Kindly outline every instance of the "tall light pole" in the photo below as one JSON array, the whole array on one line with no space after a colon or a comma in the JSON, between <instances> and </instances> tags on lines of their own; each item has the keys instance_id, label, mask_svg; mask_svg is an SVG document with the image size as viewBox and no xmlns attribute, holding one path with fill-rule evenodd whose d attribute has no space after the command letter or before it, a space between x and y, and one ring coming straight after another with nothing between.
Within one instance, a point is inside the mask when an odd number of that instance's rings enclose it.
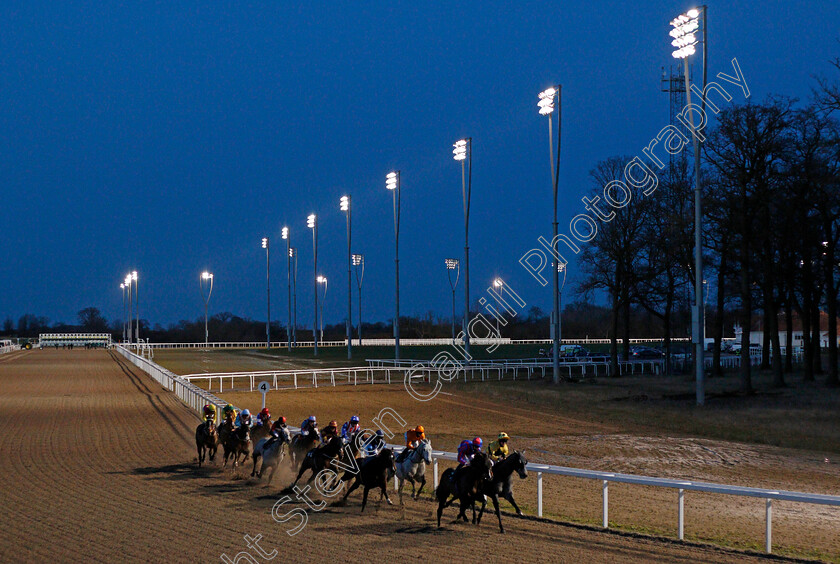
<instances>
[{"instance_id":1,"label":"tall light pole","mask_svg":"<svg viewBox=\"0 0 840 564\"><path fill-rule=\"evenodd\" d=\"M351 243L351 221L350 196L342 196L340 199L340 209L346 213L347 235L347 262L348 272L347 276L348 298L348 308L346 324L347 348L347 358L350 359L352 358L352 302L352 266Z\"/></svg>"},{"instance_id":2,"label":"tall light pole","mask_svg":"<svg viewBox=\"0 0 840 564\"><path fill-rule=\"evenodd\" d=\"M322 298L320 302L320 312L319 310L320 323L321 341L324 342L324 331L323 310L327 289L327 277L320 275L316 279L316 283L319 285L323 285L323 294ZM317 292L317 285L316 290Z\"/></svg>"},{"instance_id":3,"label":"tall light pole","mask_svg":"<svg viewBox=\"0 0 840 564\"><path fill-rule=\"evenodd\" d=\"M400 191L401 187L400 176L400 171L393 171L386 175L386 188L393 193L395 240L395 314L393 327L395 342L395 359L400 359L399 346L399 323L400 319L399 310L399 229L400 207Z\"/></svg>"},{"instance_id":4,"label":"tall light pole","mask_svg":"<svg viewBox=\"0 0 840 564\"><path fill-rule=\"evenodd\" d=\"M313 355L317 357L317 351L318 339L317 335L318 317L318 284L317 279L313 279L315 283L314 288L314 312L313 335L313 344L314 346ZM314 268L313 272L317 274L317 219L315 214L310 214L307 218L307 227L312 229L313 239Z\"/></svg>"},{"instance_id":5,"label":"tall light pole","mask_svg":"<svg viewBox=\"0 0 840 564\"><path fill-rule=\"evenodd\" d=\"M214 275L207 271L203 271L200 276L200 288L205 304L205 348L207 348L209 339L208 326L208 308L210 296L213 288ZM205 292L205 287L206 289L206 295Z\"/></svg>"},{"instance_id":6,"label":"tall light pole","mask_svg":"<svg viewBox=\"0 0 840 564\"><path fill-rule=\"evenodd\" d=\"M298 256L296 247L289 247L289 257L293 264L292 271L292 302L293 306L292 310L293 314L292 321L292 335L293 343L295 347L297 343L296 338L296 329L297 325L296 320L296 292L297 270L297 262Z\"/></svg>"},{"instance_id":7,"label":"tall light pole","mask_svg":"<svg viewBox=\"0 0 840 564\"><path fill-rule=\"evenodd\" d=\"M702 224L702 201L700 171L700 142L697 135L692 134L695 182L694 195L694 284L695 296L692 311L692 338L695 348L696 400L697 405L705 404L704 375L704 344L701 332L704 325L703 298ZM691 9L672 20L670 24L673 28L669 34L673 39L671 44L677 49L672 52L673 58L683 59L686 88L687 107L691 107L691 94L688 57L695 54L697 44L702 41L703 84L701 90L705 91L706 84L707 38L707 6L702 6L698 9ZM694 132L694 112L688 111L692 133ZM701 15L702 17L702 40L698 41L696 33L701 27ZM702 99L702 109L705 110L705 99Z\"/></svg>"},{"instance_id":8,"label":"tall light pole","mask_svg":"<svg viewBox=\"0 0 840 564\"><path fill-rule=\"evenodd\" d=\"M472 160L471 137L455 141L453 155L454 160L461 162L462 176L462 195L465 225L465 240L464 255L465 277L464 287L465 297L463 325L465 360L468 365L471 357L470 352L469 321L469 242L469 216L471 196L471 180ZM469 163L468 171L465 163L468 159Z\"/></svg>"},{"instance_id":9,"label":"tall light pole","mask_svg":"<svg viewBox=\"0 0 840 564\"><path fill-rule=\"evenodd\" d=\"M561 135L561 86L559 85L540 92L538 104L539 114L548 116L550 160L553 189L553 246L557 244L558 227L557 212L559 173L560 145ZM552 349L553 363L553 383L558 384L560 380L559 355L560 342L559 277L559 264L553 263L553 307L551 319L553 336L552 335L553 345ZM558 115L556 166L553 145L552 120L551 115L554 111L555 97L559 106Z\"/></svg>"},{"instance_id":10,"label":"tall light pole","mask_svg":"<svg viewBox=\"0 0 840 564\"><path fill-rule=\"evenodd\" d=\"M267 349L270 349L270 242L268 237L262 237L262 246L266 251L266 266L267 298L267 314L266 329Z\"/></svg>"},{"instance_id":11,"label":"tall light pole","mask_svg":"<svg viewBox=\"0 0 840 564\"><path fill-rule=\"evenodd\" d=\"M137 271L132 271L131 276L132 280L134 284L135 302L136 324L135 339L136 343L140 343L139 324L139 296L138 275ZM139 349L138 352L139 355Z\"/></svg>"},{"instance_id":12,"label":"tall light pole","mask_svg":"<svg viewBox=\"0 0 840 564\"><path fill-rule=\"evenodd\" d=\"M500 278L495 278L493 281L493 286L500 289L504 286L504 281ZM498 316L493 316L496 318L497 332L497 338L501 340L500 325L500 321Z\"/></svg>"},{"instance_id":13,"label":"tall light pole","mask_svg":"<svg viewBox=\"0 0 840 564\"><path fill-rule=\"evenodd\" d=\"M364 273L364 255L358 254L352 254L352 263L355 269L358 293L358 316L359 320L358 327L358 332L359 346L362 346L362 285Z\"/></svg>"},{"instance_id":14,"label":"tall light pole","mask_svg":"<svg viewBox=\"0 0 840 564\"><path fill-rule=\"evenodd\" d=\"M123 310L122 314L123 318L122 325L122 339L124 343L126 340L126 287L125 283L121 283L120 287L122 291L123 305Z\"/></svg>"},{"instance_id":15,"label":"tall light pole","mask_svg":"<svg viewBox=\"0 0 840 564\"><path fill-rule=\"evenodd\" d=\"M290 352L292 345L292 304L291 281L291 260L292 256L290 244L289 230L288 227L283 227L281 231L281 238L287 241L287 278L288 300L288 314L287 337L287 347Z\"/></svg>"},{"instance_id":16,"label":"tall light pole","mask_svg":"<svg viewBox=\"0 0 840 564\"><path fill-rule=\"evenodd\" d=\"M128 274L125 279L124 283L127 289L128 297L128 308L127 323L128 333L127 335L128 341L126 342L131 343L132 341L132 334L133 330L132 323L133 312L132 281L131 274Z\"/></svg>"},{"instance_id":17,"label":"tall light pole","mask_svg":"<svg viewBox=\"0 0 840 564\"><path fill-rule=\"evenodd\" d=\"M455 300L455 290L459 279L460 271L460 263L458 259L448 258L445 261L449 281L452 293L452 339L454 344L456 338L455 323L456 323ZM456 277L455 275L454 282L452 275L453 271L455 271Z\"/></svg>"}]
</instances>

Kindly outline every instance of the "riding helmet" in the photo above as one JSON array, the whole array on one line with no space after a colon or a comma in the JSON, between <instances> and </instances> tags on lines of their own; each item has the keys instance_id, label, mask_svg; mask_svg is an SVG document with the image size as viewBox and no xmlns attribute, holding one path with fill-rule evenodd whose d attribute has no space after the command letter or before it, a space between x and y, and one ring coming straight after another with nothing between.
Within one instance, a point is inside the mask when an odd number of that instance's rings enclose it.
<instances>
[{"instance_id":1,"label":"riding helmet","mask_svg":"<svg viewBox=\"0 0 840 564\"><path fill-rule=\"evenodd\" d=\"M482 439L479 437L477 437L473 439L473 444L476 448L480 449L482 447L483 443Z\"/></svg>"},{"instance_id":2,"label":"riding helmet","mask_svg":"<svg viewBox=\"0 0 840 564\"><path fill-rule=\"evenodd\" d=\"M359 416L355 415L353 415L350 420L351 423L359 423L360 419Z\"/></svg>"},{"instance_id":3,"label":"riding helmet","mask_svg":"<svg viewBox=\"0 0 840 564\"><path fill-rule=\"evenodd\" d=\"M501 440L508 440L510 437L504 432L500 432L498 436L498 439Z\"/></svg>"}]
</instances>

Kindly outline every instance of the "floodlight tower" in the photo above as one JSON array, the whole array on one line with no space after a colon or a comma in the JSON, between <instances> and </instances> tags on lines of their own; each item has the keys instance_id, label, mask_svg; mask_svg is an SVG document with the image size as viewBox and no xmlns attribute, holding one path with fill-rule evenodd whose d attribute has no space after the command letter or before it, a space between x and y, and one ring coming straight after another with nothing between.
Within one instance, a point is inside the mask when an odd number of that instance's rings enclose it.
<instances>
[{"instance_id":1,"label":"floodlight tower","mask_svg":"<svg viewBox=\"0 0 840 564\"><path fill-rule=\"evenodd\" d=\"M455 325L456 316L455 309L455 291L458 281L460 273L460 263L458 259L448 258L445 261L449 281L452 293L452 339L454 344L456 338ZM454 281L452 275L453 271L455 272L455 276Z\"/></svg>"},{"instance_id":2,"label":"floodlight tower","mask_svg":"<svg viewBox=\"0 0 840 564\"><path fill-rule=\"evenodd\" d=\"M123 304L123 308L122 317L123 315L122 326L123 333L122 338L123 342L127 341L126 340L126 287L125 283L121 283L120 287L122 291Z\"/></svg>"},{"instance_id":3,"label":"floodlight tower","mask_svg":"<svg viewBox=\"0 0 840 564\"><path fill-rule=\"evenodd\" d=\"M694 113L689 110L689 121L692 132L695 183L694 196L694 303L692 307L692 340L695 347L696 401L699 406L705 404L704 361L704 344L701 335L703 324L703 272L702 249L702 200L700 170L700 150L701 144L694 130ZM706 89L707 33L707 6L701 6L678 16L670 22L672 29L669 34L673 39L671 43L677 49L671 53L674 58L683 60L686 85L686 93L687 107L691 107L691 94L688 58L696 53L696 44L702 43L703 84L702 91ZM702 39L698 41L697 34L698 30L702 32ZM702 110L705 111L705 99L702 99Z\"/></svg>"},{"instance_id":4,"label":"floodlight tower","mask_svg":"<svg viewBox=\"0 0 840 564\"><path fill-rule=\"evenodd\" d=\"M553 190L553 230L552 247L556 246L558 233L557 207L558 195L560 147L562 118L561 117L561 85L548 88L539 93L538 100L539 114L547 116L548 120L550 159ZM560 380L559 357L560 340L559 275L559 264L552 262L553 282L553 307L551 319L552 328L553 383L558 384ZM552 117L555 107L555 98L558 106L557 119L558 120L556 164L553 146Z\"/></svg>"},{"instance_id":5,"label":"floodlight tower","mask_svg":"<svg viewBox=\"0 0 840 564\"><path fill-rule=\"evenodd\" d=\"M205 349L208 345L208 306L213 287L214 275L207 271L203 271L200 276L200 288L205 304ZM207 289L205 295L205 288Z\"/></svg>"},{"instance_id":6,"label":"floodlight tower","mask_svg":"<svg viewBox=\"0 0 840 564\"><path fill-rule=\"evenodd\" d=\"M352 263L355 269L358 293L358 318L359 320L357 333L358 333L359 346L362 346L362 285L364 273L364 255L358 254L352 254Z\"/></svg>"},{"instance_id":7,"label":"floodlight tower","mask_svg":"<svg viewBox=\"0 0 840 564\"><path fill-rule=\"evenodd\" d=\"M296 340L296 329L297 325L296 320L296 289L297 275L298 267L297 269L298 255L297 248L293 247L289 247L289 256L292 263L292 319L292 334L293 344L296 348L297 341Z\"/></svg>"},{"instance_id":8,"label":"floodlight tower","mask_svg":"<svg viewBox=\"0 0 840 564\"><path fill-rule=\"evenodd\" d=\"M314 291L314 312L313 335L313 355L317 357L317 351L318 339L317 335L318 315L318 283L316 278L315 280ZM312 230L313 238L314 273L317 273L317 218L315 214L310 214L307 218L307 227Z\"/></svg>"},{"instance_id":9,"label":"floodlight tower","mask_svg":"<svg viewBox=\"0 0 840 564\"><path fill-rule=\"evenodd\" d=\"M464 263L465 269L465 279L464 283L465 297L463 325L462 329L464 342L465 361L468 365L470 360L469 310L469 218L471 195L471 180L472 160L471 137L456 141L453 146L453 159L461 162L462 176L462 196L464 213L465 229ZM465 164L468 159L469 167Z\"/></svg>"},{"instance_id":10,"label":"floodlight tower","mask_svg":"<svg viewBox=\"0 0 840 564\"><path fill-rule=\"evenodd\" d=\"M127 289L128 299L127 324L128 331L127 338L128 338L127 342L132 343L133 323L132 325L133 309L132 280L130 273L125 276L124 283Z\"/></svg>"},{"instance_id":11,"label":"floodlight tower","mask_svg":"<svg viewBox=\"0 0 840 564\"><path fill-rule=\"evenodd\" d=\"M394 171L386 174L386 189L392 191L393 195L395 243L395 314L393 326L395 342L395 359L400 359L399 344L399 322L400 318L399 311L399 230L400 208L400 191L401 187L400 176L400 171Z\"/></svg>"},{"instance_id":12,"label":"floodlight tower","mask_svg":"<svg viewBox=\"0 0 840 564\"><path fill-rule=\"evenodd\" d=\"M292 255L291 251L289 231L288 227L283 227L281 231L281 238L287 242L287 277L288 299L288 314L287 337L287 342L288 350L291 350L292 342L292 304L291 281L291 261Z\"/></svg>"},{"instance_id":13,"label":"floodlight tower","mask_svg":"<svg viewBox=\"0 0 840 564\"><path fill-rule=\"evenodd\" d=\"M136 323L135 340L138 345L140 341L139 330L139 297L138 274L136 270L131 272L131 277L134 284L135 302Z\"/></svg>"},{"instance_id":14,"label":"floodlight tower","mask_svg":"<svg viewBox=\"0 0 840 564\"><path fill-rule=\"evenodd\" d=\"M323 285L323 294L322 298L320 302L320 324L321 340L323 344L324 338L324 328L323 311L327 290L327 279L325 276L319 275L316 279L317 284Z\"/></svg>"},{"instance_id":15,"label":"floodlight tower","mask_svg":"<svg viewBox=\"0 0 840 564\"><path fill-rule=\"evenodd\" d=\"M347 276L348 298L348 308L346 324L347 348L347 358L352 360L352 266L351 243L351 221L350 196L342 196L340 199L340 210L345 212L346 216L347 234L347 262L348 272Z\"/></svg>"},{"instance_id":16,"label":"floodlight tower","mask_svg":"<svg viewBox=\"0 0 840 564\"><path fill-rule=\"evenodd\" d=\"M270 349L270 244L268 236L261 239L262 246L266 251L266 271L267 275L266 279L267 285L267 314L266 329L267 349Z\"/></svg>"}]
</instances>

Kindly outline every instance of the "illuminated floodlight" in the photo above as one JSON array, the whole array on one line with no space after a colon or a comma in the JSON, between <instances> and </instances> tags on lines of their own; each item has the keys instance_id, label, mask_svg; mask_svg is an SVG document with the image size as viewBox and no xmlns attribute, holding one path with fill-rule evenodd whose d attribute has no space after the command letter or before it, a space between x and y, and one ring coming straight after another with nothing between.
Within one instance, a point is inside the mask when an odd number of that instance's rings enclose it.
<instances>
[{"instance_id":1,"label":"illuminated floodlight","mask_svg":"<svg viewBox=\"0 0 840 564\"><path fill-rule=\"evenodd\" d=\"M558 272L563 272L566 270L567 264L568 263L562 262L557 262L557 268Z\"/></svg>"},{"instance_id":2,"label":"illuminated floodlight","mask_svg":"<svg viewBox=\"0 0 840 564\"><path fill-rule=\"evenodd\" d=\"M359 254L353 254L351 257L353 266L358 266L364 263L364 256Z\"/></svg>"},{"instance_id":3,"label":"illuminated floodlight","mask_svg":"<svg viewBox=\"0 0 840 564\"><path fill-rule=\"evenodd\" d=\"M262 238L262 248L264 248L264 249L268 247L268 238L264 238L266 237Z\"/></svg>"},{"instance_id":4,"label":"illuminated floodlight","mask_svg":"<svg viewBox=\"0 0 840 564\"><path fill-rule=\"evenodd\" d=\"M462 161L466 159L467 154L468 140L466 139L462 139L455 142L453 146L453 156L454 160L458 161Z\"/></svg>"},{"instance_id":5,"label":"illuminated floodlight","mask_svg":"<svg viewBox=\"0 0 840 564\"><path fill-rule=\"evenodd\" d=\"M121 283L120 286L121 289L124 289L125 288L125 284L123 283Z\"/></svg>"},{"instance_id":6,"label":"illuminated floodlight","mask_svg":"<svg viewBox=\"0 0 840 564\"><path fill-rule=\"evenodd\" d=\"M671 53L673 57L679 59L684 59L692 55L696 52L695 46L698 42L694 33L699 29L699 18L700 12L696 9L692 9L672 20L670 24L673 28L668 34L673 38L672 45L677 49Z\"/></svg>"},{"instance_id":7,"label":"illuminated floodlight","mask_svg":"<svg viewBox=\"0 0 840 564\"><path fill-rule=\"evenodd\" d=\"M289 238L289 231L288 227L283 227L281 230L281 237L284 241L285 240Z\"/></svg>"},{"instance_id":8,"label":"illuminated floodlight","mask_svg":"<svg viewBox=\"0 0 840 564\"><path fill-rule=\"evenodd\" d=\"M316 279L317 282L320 283L325 283L327 282L327 278L325 276L319 275Z\"/></svg>"},{"instance_id":9,"label":"illuminated floodlight","mask_svg":"<svg viewBox=\"0 0 840 564\"><path fill-rule=\"evenodd\" d=\"M206 271L204 271L203 273L202 271L201 278L204 280L212 280L213 278L213 274Z\"/></svg>"},{"instance_id":10,"label":"illuminated floodlight","mask_svg":"<svg viewBox=\"0 0 840 564\"><path fill-rule=\"evenodd\" d=\"M554 105L555 97L558 91L559 87L550 87L539 93L538 99L539 115L550 115L554 110Z\"/></svg>"},{"instance_id":11,"label":"illuminated floodlight","mask_svg":"<svg viewBox=\"0 0 840 564\"><path fill-rule=\"evenodd\" d=\"M138 275L137 271L133 271L131 274L131 278L133 281L137 281L138 279Z\"/></svg>"},{"instance_id":12,"label":"illuminated floodlight","mask_svg":"<svg viewBox=\"0 0 840 564\"><path fill-rule=\"evenodd\" d=\"M296 248L289 248L289 256L290 258L294 258L296 252Z\"/></svg>"},{"instance_id":13,"label":"illuminated floodlight","mask_svg":"<svg viewBox=\"0 0 840 564\"><path fill-rule=\"evenodd\" d=\"M310 214L307 218L307 226L308 228L312 228L314 229L316 221L316 215L314 214Z\"/></svg>"},{"instance_id":14,"label":"illuminated floodlight","mask_svg":"<svg viewBox=\"0 0 840 564\"><path fill-rule=\"evenodd\" d=\"M493 284L495 287L499 287L503 286L504 283L502 279L498 278L496 278L495 280L494 278Z\"/></svg>"},{"instance_id":15,"label":"illuminated floodlight","mask_svg":"<svg viewBox=\"0 0 840 564\"><path fill-rule=\"evenodd\" d=\"M389 190L396 190L399 180L399 171L394 171L386 174L386 188Z\"/></svg>"},{"instance_id":16,"label":"illuminated floodlight","mask_svg":"<svg viewBox=\"0 0 840 564\"><path fill-rule=\"evenodd\" d=\"M340 199L340 210L343 211L348 211L349 209L350 204L350 200L349 196L342 196Z\"/></svg>"},{"instance_id":17,"label":"illuminated floodlight","mask_svg":"<svg viewBox=\"0 0 840 564\"><path fill-rule=\"evenodd\" d=\"M459 259L447 258L445 261L446 268L450 270L453 270L459 267Z\"/></svg>"}]
</instances>

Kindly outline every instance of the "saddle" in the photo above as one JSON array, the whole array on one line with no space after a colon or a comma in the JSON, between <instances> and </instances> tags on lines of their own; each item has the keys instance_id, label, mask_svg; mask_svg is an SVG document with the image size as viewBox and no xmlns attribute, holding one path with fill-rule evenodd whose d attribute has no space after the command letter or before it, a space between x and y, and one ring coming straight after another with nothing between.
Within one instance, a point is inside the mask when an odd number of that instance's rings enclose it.
<instances>
[{"instance_id":1,"label":"saddle","mask_svg":"<svg viewBox=\"0 0 840 564\"><path fill-rule=\"evenodd\" d=\"M400 463L402 462L412 454L414 453L416 449L405 448L399 455L398 455L395 461L396 463Z\"/></svg>"}]
</instances>

